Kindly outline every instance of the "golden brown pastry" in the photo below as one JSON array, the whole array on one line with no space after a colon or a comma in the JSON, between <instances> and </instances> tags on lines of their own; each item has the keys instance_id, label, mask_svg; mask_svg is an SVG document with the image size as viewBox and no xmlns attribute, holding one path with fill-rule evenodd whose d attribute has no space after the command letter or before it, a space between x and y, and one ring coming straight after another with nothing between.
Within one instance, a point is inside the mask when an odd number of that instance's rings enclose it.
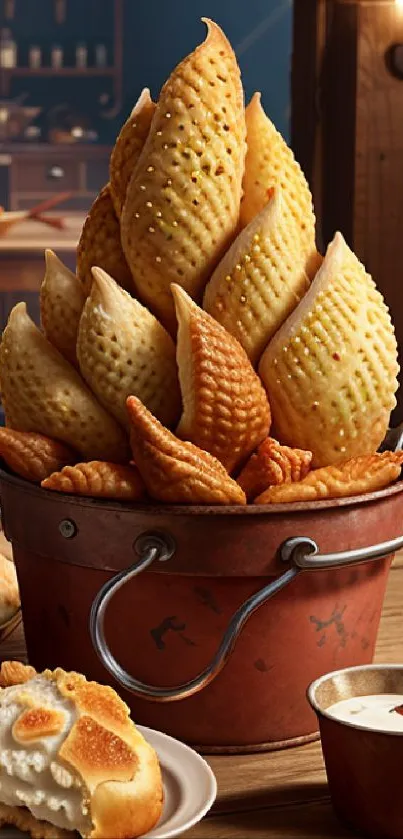
<instances>
[{"instance_id":1,"label":"golden brown pastry","mask_svg":"<svg viewBox=\"0 0 403 839\"><path fill-rule=\"evenodd\" d=\"M81 284L76 275L66 268L53 251L49 249L45 250L46 267L45 276L41 286L40 294L41 320L43 330L50 343L72 364L77 366L76 346L78 327L85 300L85 295Z\"/></svg>"},{"instance_id":2,"label":"golden brown pastry","mask_svg":"<svg viewBox=\"0 0 403 839\"><path fill-rule=\"evenodd\" d=\"M388 310L372 279L338 233L328 248L323 264L305 297L272 339L260 360L259 372L269 394L275 434L283 443L313 452L313 466L323 466L377 450L388 428L390 413L396 402L394 395L398 385L396 377L398 372L396 339Z\"/></svg>"},{"instance_id":3,"label":"golden brown pastry","mask_svg":"<svg viewBox=\"0 0 403 839\"><path fill-rule=\"evenodd\" d=\"M129 715L129 709L112 688L85 680L84 676L58 669L34 675L20 684L13 684L0 691L0 746L2 762L5 767L0 788L0 819L31 831L32 836L64 839L75 830L86 839L130 839L144 835L155 825L161 815L163 794L160 770L157 755L137 730Z\"/></svg>"},{"instance_id":4,"label":"golden brown pastry","mask_svg":"<svg viewBox=\"0 0 403 839\"><path fill-rule=\"evenodd\" d=\"M183 412L177 431L178 436L193 443L213 455L231 472L245 459L268 434L270 426L270 408L265 391L244 350L230 334L208 314L198 307L180 286L172 285L178 323L177 358L183 405Z\"/></svg>"},{"instance_id":5,"label":"golden brown pastry","mask_svg":"<svg viewBox=\"0 0 403 839\"><path fill-rule=\"evenodd\" d=\"M240 342L253 364L257 363L269 340L297 304L309 287L306 251L294 219L287 211L281 188L276 188L272 197L263 209L240 234L223 258L206 287L202 306Z\"/></svg>"},{"instance_id":6,"label":"golden brown pastry","mask_svg":"<svg viewBox=\"0 0 403 839\"><path fill-rule=\"evenodd\" d=\"M255 499L255 503L260 504L310 501L355 496L382 489L394 481L399 477L403 461L403 452L384 452L359 456L335 465L320 468L312 471L300 483L291 483L270 487Z\"/></svg>"},{"instance_id":7,"label":"golden brown pastry","mask_svg":"<svg viewBox=\"0 0 403 839\"><path fill-rule=\"evenodd\" d=\"M253 500L271 485L276 485L301 481L309 472L312 459L312 453L282 445L275 439L269 437L260 444L255 453L253 453L237 478L237 481L244 491L249 502Z\"/></svg>"},{"instance_id":8,"label":"golden brown pastry","mask_svg":"<svg viewBox=\"0 0 403 839\"><path fill-rule=\"evenodd\" d=\"M28 316L25 303L18 303L12 311L0 345L0 372L3 388L2 398L7 426L17 430L41 433L62 441L88 459L106 459L112 462L127 462L129 458L128 440L124 431L96 400L77 372L46 339Z\"/></svg>"},{"instance_id":9,"label":"golden brown pastry","mask_svg":"<svg viewBox=\"0 0 403 839\"><path fill-rule=\"evenodd\" d=\"M8 428L0 428L0 456L14 473L27 480L39 483L54 472L60 470L65 465L74 463L77 459L76 453L66 445L43 435L31 432L23 432Z\"/></svg>"},{"instance_id":10,"label":"golden brown pastry","mask_svg":"<svg viewBox=\"0 0 403 839\"><path fill-rule=\"evenodd\" d=\"M0 554L0 626L9 621L20 607L20 600L19 589L15 566L13 562L2 554Z\"/></svg>"},{"instance_id":11,"label":"golden brown pastry","mask_svg":"<svg viewBox=\"0 0 403 839\"><path fill-rule=\"evenodd\" d=\"M26 665L19 661L3 661L0 668L0 687L2 688L17 684L21 684L26 681L28 681L36 675L36 671L33 667Z\"/></svg>"},{"instance_id":12,"label":"golden brown pastry","mask_svg":"<svg viewBox=\"0 0 403 839\"><path fill-rule=\"evenodd\" d=\"M161 321L174 333L176 324L170 286L173 281L182 285L192 297L198 297L217 263L235 236L238 222L245 151L245 121L242 89L239 70L233 50L220 28L205 18L208 28L207 40L177 66L162 89L148 137L129 185L121 220L122 243L139 295Z\"/></svg>"},{"instance_id":13,"label":"golden brown pastry","mask_svg":"<svg viewBox=\"0 0 403 839\"><path fill-rule=\"evenodd\" d=\"M315 218L311 193L304 175L291 150L266 114L261 104L261 93L255 93L246 109L247 149L241 206L241 225L245 226L265 207L273 187L280 187L283 191L286 208L297 224L308 261L308 272L310 276L317 267L318 259L315 242Z\"/></svg>"},{"instance_id":14,"label":"golden brown pastry","mask_svg":"<svg viewBox=\"0 0 403 839\"><path fill-rule=\"evenodd\" d=\"M93 204L85 221L77 249L77 272L86 296L90 293L92 282L92 276L91 269L95 266L102 267L109 275L110 273L123 288L134 291L133 280L122 249L119 222L115 212L111 196L109 183L101 191Z\"/></svg>"},{"instance_id":15,"label":"golden brown pastry","mask_svg":"<svg viewBox=\"0 0 403 839\"><path fill-rule=\"evenodd\" d=\"M176 504L222 505L246 503L245 494L239 485L231 479L223 466L216 458L189 442L182 441L161 425L136 397L128 397L127 406L131 423L131 444L135 461L150 496L161 501Z\"/></svg>"},{"instance_id":16,"label":"golden brown pastry","mask_svg":"<svg viewBox=\"0 0 403 839\"><path fill-rule=\"evenodd\" d=\"M126 196L128 184L148 134L155 109L155 103L151 100L149 88L144 88L129 117L122 127L118 136L111 154L110 163L110 190L112 199L117 217L120 218Z\"/></svg>"},{"instance_id":17,"label":"golden brown pastry","mask_svg":"<svg viewBox=\"0 0 403 839\"><path fill-rule=\"evenodd\" d=\"M79 463L73 466L66 466L60 471L55 472L41 482L41 486L46 489L75 495L134 501L142 500L145 493L144 483L137 469L133 467L98 461L92 461L85 463Z\"/></svg>"},{"instance_id":18,"label":"golden brown pastry","mask_svg":"<svg viewBox=\"0 0 403 839\"><path fill-rule=\"evenodd\" d=\"M99 268L93 268L94 283L85 305L78 334L77 353L82 374L87 383L102 404L124 426L129 426L125 400L130 395L137 395L165 425L176 424L180 414L180 393L175 354L175 346L171 337L157 320L143 305L118 286L114 280Z\"/></svg>"}]
</instances>

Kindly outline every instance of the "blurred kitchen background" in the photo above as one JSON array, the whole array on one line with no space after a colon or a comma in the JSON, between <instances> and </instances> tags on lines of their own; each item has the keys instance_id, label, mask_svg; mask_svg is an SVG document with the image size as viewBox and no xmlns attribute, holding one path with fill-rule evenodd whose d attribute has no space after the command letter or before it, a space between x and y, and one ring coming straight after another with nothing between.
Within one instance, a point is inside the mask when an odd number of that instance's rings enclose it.
<instances>
[{"instance_id":1,"label":"blurred kitchen background","mask_svg":"<svg viewBox=\"0 0 403 839\"><path fill-rule=\"evenodd\" d=\"M154 99L174 65L204 38L205 29L199 18L209 15L222 25L233 45L240 63L247 101L255 90L261 90L264 107L280 131L290 141L314 193L319 247L323 249L339 228L375 278L391 308L401 347L403 343L402 270L401 243L403 231L403 0L163 0L0 0L0 206L14 212L30 211L35 217L5 230L0 222L0 329L17 299L26 299L31 315L38 321L38 289L44 272L43 248L51 246L72 269L75 265L75 249L85 215L100 188L108 181L108 159L115 137L144 86L149 86Z\"/></svg>"}]
</instances>

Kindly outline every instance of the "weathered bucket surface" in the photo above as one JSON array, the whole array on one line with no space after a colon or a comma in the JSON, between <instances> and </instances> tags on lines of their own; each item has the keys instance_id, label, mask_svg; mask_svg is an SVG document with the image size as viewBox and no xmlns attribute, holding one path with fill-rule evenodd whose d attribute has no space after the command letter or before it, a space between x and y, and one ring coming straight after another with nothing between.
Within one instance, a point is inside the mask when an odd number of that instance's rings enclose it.
<instances>
[{"instance_id":1,"label":"weathered bucket surface","mask_svg":"<svg viewBox=\"0 0 403 839\"><path fill-rule=\"evenodd\" d=\"M103 667L92 646L88 625L92 602L106 581L135 561L134 544L141 534L158 530L174 538L176 551L168 563L157 563L123 587L113 598L106 616L106 636L112 652L127 672L150 684L168 686L191 679L209 663L232 616L244 600L285 571L277 550L288 537L309 536L317 542L322 553L365 547L402 536L403 483L358 499L282 506L236 508L134 507L49 493L0 472L3 520L8 538L12 541L20 585L29 661L39 669L60 666L81 671L89 677L114 684L131 707L137 722L159 729L208 750L250 750L288 745L315 732L316 721L304 695L310 681L331 670L372 661L391 557L346 568L304 572L253 614L246 624L225 667L210 684L189 698L163 705L136 697L120 688Z\"/></svg>"}]
</instances>

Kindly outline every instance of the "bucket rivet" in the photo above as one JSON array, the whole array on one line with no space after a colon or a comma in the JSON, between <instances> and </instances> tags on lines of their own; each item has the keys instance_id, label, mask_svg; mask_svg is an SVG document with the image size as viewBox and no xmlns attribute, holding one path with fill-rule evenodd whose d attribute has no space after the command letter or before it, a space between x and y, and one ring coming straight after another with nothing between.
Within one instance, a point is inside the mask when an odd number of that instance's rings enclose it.
<instances>
[{"instance_id":1,"label":"bucket rivet","mask_svg":"<svg viewBox=\"0 0 403 839\"><path fill-rule=\"evenodd\" d=\"M76 525L73 521L69 519L65 519L60 522L59 526L59 530L62 536L67 539L73 538L77 534L77 529Z\"/></svg>"}]
</instances>

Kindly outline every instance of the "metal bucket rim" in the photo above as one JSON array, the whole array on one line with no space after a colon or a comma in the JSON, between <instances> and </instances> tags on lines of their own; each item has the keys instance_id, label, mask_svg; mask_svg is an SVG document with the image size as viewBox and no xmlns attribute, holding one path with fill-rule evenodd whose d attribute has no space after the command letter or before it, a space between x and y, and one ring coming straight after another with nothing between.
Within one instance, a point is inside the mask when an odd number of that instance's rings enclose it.
<instances>
[{"instance_id":1,"label":"metal bucket rim","mask_svg":"<svg viewBox=\"0 0 403 839\"><path fill-rule=\"evenodd\" d=\"M93 498L50 491L0 469L0 482L8 483L31 495L41 495L56 503L92 508L96 507L117 512L134 513L153 516L160 514L176 516L218 516L229 515L233 516L282 515L288 517L293 514L297 514L331 510L341 507L351 507L378 501L403 492L403 479L383 489L360 495L326 500L263 505L252 504L242 505L176 505L148 503L140 504L131 504L107 499Z\"/></svg>"}]
</instances>

